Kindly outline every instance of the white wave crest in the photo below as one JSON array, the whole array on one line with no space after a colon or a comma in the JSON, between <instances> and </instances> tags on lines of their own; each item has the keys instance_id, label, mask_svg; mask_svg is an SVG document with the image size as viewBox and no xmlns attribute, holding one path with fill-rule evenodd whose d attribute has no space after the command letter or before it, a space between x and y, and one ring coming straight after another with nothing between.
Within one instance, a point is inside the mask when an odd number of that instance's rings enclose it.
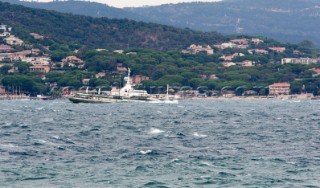
<instances>
[{"instance_id":1,"label":"white wave crest","mask_svg":"<svg viewBox=\"0 0 320 188\"><path fill-rule=\"evenodd\" d=\"M146 151L142 150L139 152L144 155L152 152L152 150L144 150Z\"/></svg>"},{"instance_id":2,"label":"white wave crest","mask_svg":"<svg viewBox=\"0 0 320 188\"><path fill-rule=\"evenodd\" d=\"M193 135L193 136L203 138L208 136L206 135L197 133L196 131Z\"/></svg>"},{"instance_id":3,"label":"white wave crest","mask_svg":"<svg viewBox=\"0 0 320 188\"><path fill-rule=\"evenodd\" d=\"M155 128L151 128L149 131L149 134L159 134L165 132L165 131Z\"/></svg>"}]
</instances>

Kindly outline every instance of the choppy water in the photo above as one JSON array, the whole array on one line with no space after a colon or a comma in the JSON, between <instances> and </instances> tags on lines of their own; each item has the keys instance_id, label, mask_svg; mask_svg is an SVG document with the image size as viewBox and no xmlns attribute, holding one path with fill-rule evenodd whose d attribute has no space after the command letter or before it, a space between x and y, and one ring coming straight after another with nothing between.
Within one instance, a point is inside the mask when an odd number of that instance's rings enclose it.
<instances>
[{"instance_id":1,"label":"choppy water","mask_svg":"<svg viewBox=\"0 0 320 188\"><path fill-rule=\"evenodd\" d=\"M116 104L73 104L67 101L0 101L0 187L320 187L320 116L319 109L320 101L182 101L178 104L160 104L138 103Z\"/></svg>"}]
</instances>

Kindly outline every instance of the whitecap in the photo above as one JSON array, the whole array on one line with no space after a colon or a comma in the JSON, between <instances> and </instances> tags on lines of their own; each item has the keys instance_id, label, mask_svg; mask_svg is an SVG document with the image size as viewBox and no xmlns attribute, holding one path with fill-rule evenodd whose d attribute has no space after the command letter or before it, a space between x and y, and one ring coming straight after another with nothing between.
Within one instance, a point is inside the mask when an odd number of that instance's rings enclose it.
<instances>
[{"instance_id":1,"label":"whitecap","mask_svg":"<svg viewBox=\"0 0 320 188\"><path fill-rule=\"evenodd\" d=\"M13 144L9 143L10 144L0 144L0 147L3 148L15 148L19 147Z\"/></svg>"},{"instance_id":2,"label":"whitecap","mask_svg":"<svg viewBox=\"0 0 320 188\"><path fill-rule=\"evenodd\" d=\"M54 135L54 136L51 137L58 140L62 139L58 136Z\"/></svg>"},{"instance_id":3,"label":"whitecap","mask_svg":"<svg viewBox=\"0 0 320 188\"><path fill-rule=\"evenodd\" d=\"M213 166L208 162L201 162L200 164L204 166Z\"/></svg>"},{"instance_id":4,"label":"whitecap","mask_svg":"<svg viewBox=\"0 0 320 188\"><path fill-rule=\"evenodd\" d=\"M144 150L146 151L142 150L139 152L144 155L152 152L152 150Z\"/></svg>"},{"instance_id":5,"label":"whitecap","mask_svg":"<svg viewBox=\"0 0 320 188\"><path fill-rule=\"evenodd\" d=\"M170 161L172 162L177 162L181 161L177 158L176 158L172 160Z\"/></svg>"},{"instance_id":6,"label":"whitecap","mask_svg":"<svg viewBox=\"0 0 320 188\"><path fill-rule=\"evenodd\" d=\"M55 120L52 118L41 118L43 119L39 119L40 124L41 123L45 123L52 122Z\"/></svg>"},{"instance_id":7,"label":"whitecap","mask_svg":"<svg viewBox=\"0 0 320 188\"><path fill-rule=\"evenodd\" d=\"M203 138L208 136L206 135L197 133L196 131L193 135L193 136Z\"/></svg>"},{"instance_id":8,"label":"whitecap","mask_svg":"<svg viewBox=\"0 0 320 188\"><path fill-rule=\"evenodd\" d=\"M165 132L165 131L155 128L151 128L149 131L149 134L159 134Z\"/></svg>"}]
</instances>

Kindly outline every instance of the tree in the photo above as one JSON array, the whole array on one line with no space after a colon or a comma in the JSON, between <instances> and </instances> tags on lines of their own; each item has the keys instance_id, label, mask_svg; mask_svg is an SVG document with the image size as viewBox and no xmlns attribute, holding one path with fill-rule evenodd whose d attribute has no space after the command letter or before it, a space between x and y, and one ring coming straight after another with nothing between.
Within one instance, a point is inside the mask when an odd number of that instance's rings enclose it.
<instances>
[{"instance_id":1,"label":"tree","mask_svg":"<svg viewBox=\"0 0 320 188\"><path fill-rule=\"evenodd\" d=\"M17 62L13 64L15 65L14 66L18 68L19 73L23 73L24 74L28 72L29 72L29 68L31 65L31 64L24 62Z\"/></svg>"},{"instance_id":2,"label":"tree","mask_svg":"<svg viewBox=\"0 0 320 188\"><path fill-rule=\"evenodd\" d=\"M7 75L9 70L13 67L9 65L5 65L1 67L0 70L0 74Z\"/></svg>"}]
</instances>

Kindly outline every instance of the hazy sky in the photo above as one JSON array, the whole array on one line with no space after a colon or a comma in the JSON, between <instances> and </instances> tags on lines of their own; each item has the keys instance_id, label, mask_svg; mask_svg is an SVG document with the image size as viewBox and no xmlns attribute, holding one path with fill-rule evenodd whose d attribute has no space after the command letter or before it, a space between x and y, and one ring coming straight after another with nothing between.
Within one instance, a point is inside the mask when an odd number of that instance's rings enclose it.
<instances>
[{"instance_id":1,"label":"hazy sky","mask_svg":"<svg viewBox=\"0 0 320 188\"><path fill-rule=\"evenodd\" d=\"M116 7L122 8L123 7L136 7L148 5L150 6L155 5L168 4L172 3L191 2L212 2L221 1L219 0L85 0L95 2L104 3L111 6ZM41 2L49 2L53 0L51 0L38 0Z\"/></svg>"}]
</instances>

